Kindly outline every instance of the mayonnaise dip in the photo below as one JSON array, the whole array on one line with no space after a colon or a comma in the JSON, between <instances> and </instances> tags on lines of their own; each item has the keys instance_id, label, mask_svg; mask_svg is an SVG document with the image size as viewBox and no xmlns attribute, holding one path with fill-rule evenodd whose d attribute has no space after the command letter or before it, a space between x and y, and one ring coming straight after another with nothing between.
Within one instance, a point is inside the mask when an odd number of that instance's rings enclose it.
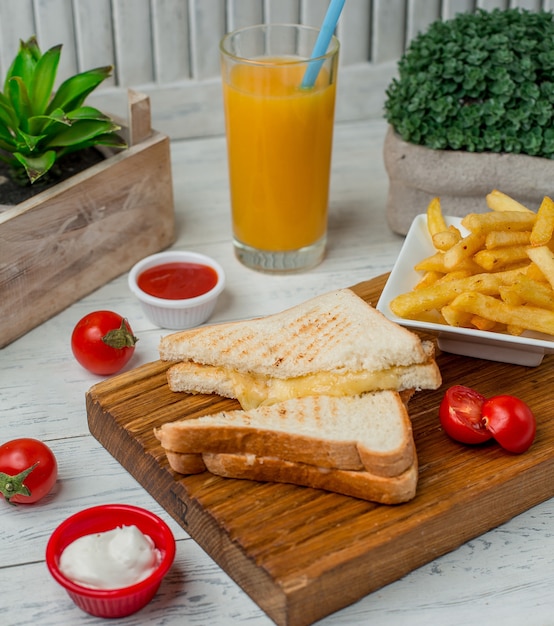
<instances>
[{"instance_id":1,"label":"mayonnaise dip","mask_svg":"<svg viewBox=\"0 0 554 626\"><path fill-rule=\"evenodd\" d=\"M146 578L160 564L161 556L150 537L142 533L135 525L119 527L109 531L82 536L67 546L61 554L59 566L62 573L73 582L90 588L115 589L132 585Z\"/></svg>"}]
</instances>

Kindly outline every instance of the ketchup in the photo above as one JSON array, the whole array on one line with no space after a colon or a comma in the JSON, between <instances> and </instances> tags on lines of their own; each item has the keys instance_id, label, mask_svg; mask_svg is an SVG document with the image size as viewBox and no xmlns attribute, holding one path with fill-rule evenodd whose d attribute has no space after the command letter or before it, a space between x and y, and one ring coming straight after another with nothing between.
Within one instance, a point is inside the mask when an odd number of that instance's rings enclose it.
<instances>
[{"instance_id":1,"label":"ketchup","mask_svg":"<svg viewBox=\"0 0 554 626\"><path fill-rule=\"evenodd\" d=\"M216 271L211 267L202 264L186 262L171 262L152 267L140 273L137 279L138 286L143 291L152 296L164 299L175 300L187 299L199 296L208 292L216 285L218 278Z\"/></svg>"}]
</instances>

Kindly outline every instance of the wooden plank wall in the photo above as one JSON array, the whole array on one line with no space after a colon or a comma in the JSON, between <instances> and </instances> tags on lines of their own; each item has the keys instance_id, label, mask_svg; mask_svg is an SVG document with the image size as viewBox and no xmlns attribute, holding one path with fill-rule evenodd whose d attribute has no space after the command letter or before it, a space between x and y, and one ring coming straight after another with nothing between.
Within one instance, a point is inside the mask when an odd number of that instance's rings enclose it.
<instances>
[{"instance_id":1,"label":"wooden plank wall","mask_svg":"<svg viewBox=\"0 0 554 626\"><path fill-rule=\"evenodd\" d=\"M183 138L223 133L223 120L219 76L218 41L224 33L239 26L263 22L296 22L319 26L328 4L327 0L1 0L0 5L0 75L2 79L17 50L19 40L36 34L42 50L62 42L63 49L58 78L101 65L114 64L114 74L89 101L109 113L124 115L126 110L126 88L131 87L148 94L152 103L153 127L173 138ZM554 0L347 0L337 33L341 43L341 65L337 106L337 121L363 119L382 115L385 90L396 70L396 63L410 39L436 19L447 19L462 11L520 6L531 10L552 9Z\"/></svg>"}]
</instances>

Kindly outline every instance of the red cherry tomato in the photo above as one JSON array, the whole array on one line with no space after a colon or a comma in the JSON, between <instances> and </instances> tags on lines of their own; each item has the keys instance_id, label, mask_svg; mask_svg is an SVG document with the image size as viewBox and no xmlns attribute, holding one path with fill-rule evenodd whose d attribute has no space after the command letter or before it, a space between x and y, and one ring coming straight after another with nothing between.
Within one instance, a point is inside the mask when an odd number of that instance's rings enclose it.
<instances>
[{"instance_id":1,"label":"red cherry tomato","mask_svg":"<svg viewBox=\"0 0 554 626\"><path fill-rule=\"evenodd\" d=\"M481 414L481 409L486 399L483 395L472 389L461 385L456 385L447 390L440 405L439 416L441 424L447 434L457 441L468 444L478 444L491 439L492 435L487 429Z\"/></svg>"},{"instance_id":2,"label":"red cherry tomato","mask_svg":"<svg viewBox=\"0 0 554 626\"><path fill-rule=\"evenodd\" d=\"M482 407L482 414L487 429L501 446L508 451L519 454L524 452L532 445L536 431L536 421L533 413L527 404L518 398L510 395L497 395L486 400Z\"/></svg>"},{"instance_id":3,"label":"red cherry tomato","mask_svg":"<svg viewBox=\"0 0 554 626\"><path fill-rule=\"evenodd\" d=\"M0 445L0 492L9 503L34 503L41 499L51 490L57 479L57 464L55 456L47 445L38 440L30 438L19 438Z\"/></svg>"},{"instance_id":4,"label":"red cherry tomato","mask_svg":"<svg viewBox=\"0 0 554 626\"><path fill-rule=\"evenodd\" d=\"M134 336L128 321L118 314L110 311L101 310L88 314L79 321L72 332L71 345L74 356L83 367L95 374L102 375L114 374L123 368L133 355L138 339Z\"/></svg>"}]
</instances>

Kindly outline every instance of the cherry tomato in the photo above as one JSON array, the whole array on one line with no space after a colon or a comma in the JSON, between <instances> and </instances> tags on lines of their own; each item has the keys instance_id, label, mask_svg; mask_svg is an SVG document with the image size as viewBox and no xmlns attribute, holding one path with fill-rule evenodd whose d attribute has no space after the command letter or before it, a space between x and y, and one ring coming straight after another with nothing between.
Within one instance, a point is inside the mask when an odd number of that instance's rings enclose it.
<instances>
[{"instance_id":1,"label":"cherry tomato","mask_svg":"<svg viewBox=\"0 0 554 626\"><path fill-rule=\"evenodd\" d=\"M138 339L134 336L130 326L126 319L114 312L102 310L87 314L78 322L73 331L71 339L71 345L74 356L81 365L92 373L99 375L108 375L116 373L123 368L133 355Z\"/></svg>"},{"instance_id":2,"label":"cherry tomato","mask_svg":"<svg viewBox=\"0 0 554 626\"><path fill-rule=\"evenodd\" d=\"M499 395L490 398L483 403L482 410L483 418L487 429L501 446L508 451L515 453L524 453L531 445L535 437L536 429L536 421L533 413L527 404L518 398L510 395Z\"/></svg>"},{"instance_id":3,"label":"cherry tomato","mask_svg":"<svg viewBox=\"0 0 554 626\"><path fill-rule=\"evenodd\" d=\"M51 490L57 479L57 462L53 453L47 445L38 440L30 438L19 438L0 445L0 492L9 503L34 503L41 499Z\"/></svg>"},{"instance_id":4,"label":"cherry tomato","mask_svg":"<svg viewBox=\"0 0 554 626\"><path fill-rule=\"evenodd\" d=\"M486 400L485 396L470 388L460 385L455 385L447 390L440 405L439 416L441 424L447 434L457 441L468 444L477 444L490 440L493 436L487 429L481 413L482 407Z\"/></svg>"}]
</instances>

